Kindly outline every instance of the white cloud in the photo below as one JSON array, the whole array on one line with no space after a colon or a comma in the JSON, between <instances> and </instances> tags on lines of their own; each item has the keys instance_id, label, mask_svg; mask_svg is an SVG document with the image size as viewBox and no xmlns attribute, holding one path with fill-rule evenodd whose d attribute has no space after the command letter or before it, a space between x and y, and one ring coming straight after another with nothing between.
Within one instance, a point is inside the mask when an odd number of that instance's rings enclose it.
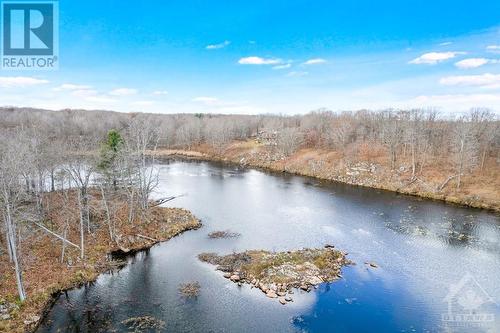
<instances>
[{"instance_id":1,"label":"white cloud","mask_svg":"<svg viewBox=\"0 0 500 333\"><path fill-rule=\"evenodd\" d=\"M327 62L325 59L319 58L313 58L315 59L310 59L303 63L303 65L308 65L323 64Z\"/></svg>"},{"instance_id":2,"label":"white cloud","mask_svg":"<svg viewBox=\"0 0 500 333\"><path fill-rule=\"evenodd\" d=\"M85 97L95 96L98 94L96 90L90 89L78 89L80 90L75 90L71 92L71 96L72 95L76 97L80 97L87 98Z\"/></svg>"},{"instance_id":3,"label":"white cloud","mask_svg":"<svg viewBox=\"0 0 500 333\"><path fill-rule=\"evenodd\" d=\"M205 96L201 96L199 97L195 97L192 101L201 103L207 105L215 105L219 103L220 102L218 98L214 97Z\"/></svg>"},{"instance_id":4,"label":"white cloud","mask_svg":"<svg viewBox=\"0 0 500 333\"><path fill-rule=\"evenodd\" d=\"M445 77L440 79L439 83L443 85L458 86L475 86L488 89L495 89L500 87L500 74L484 73L486 74L476 75L453 76Z\"/></svg>"},{"instance_id":5,"label":"white cloud","mask_svg":"<svg viewBox=\"0 0 500 333\"><path fill-rule=\"evenodd\" d=\"M414 59L409 62L411 64L429 64L433 65L446 60L451 59L461 54L465 54L465 52L429 52L431 53L426 53Z\"/></svg>"},{"instance_id":6,"label":"white cloud","mask_svg":"<svg viewBox=\"0 0 500 333\"><path fill-rule=\"evenodd\" d=\"M92 87L88 85L81 85L75 84L65 83L53 89L54 91L75 90L84 90L91 89Z\"/></svg>"},{"instance_id":7,"label":"white cloud","mask_svg":"<svg viewBox=\"0 0 500 333\"><path fill-rule=\"evenodd\" d=\"M133 105L140 106L150 106L154 104L154 101L147 100L143 100L141 101L137 101L133 102Z\"/></svg>"},{"instance_id":8,"label":"white cloud","mask_svg":"<svg viewBox=\"0 0 500 333\"><path fill-rule=\"evenodd\" d=\"M483 58L468 58L470 59L465 59L457 62L456 61L455 66L459 68L464 69L476 68L484 65L488 63L492 63L496 62L495 60Z\"/></svg>"},{"instance_id":9,"label":"white cloud","mask_svg":"<svg viewBox=\"0 0 500 333\"><path fill-rule=\"evenodd\" d=\"M128 88L118 88L109 92L110 95L117 96L126 96L138 94L136 89Z\"/></svg>"},{"instance_id":10,"label":"white cloud","mask_svg":"<svg viewBox=\"0 0 500 333\"><path fill-rule=\"evenodd\" d=\"M447 46L452 44L454 43L447 41L449 42L443 42L438 45L442 46Z\"/></svg>"},{"instance_id":11,"label":"white cloud","mask_svg":"<svg viewBox=\"0 0 500 333\"><path fill-rule=\"evenodd\" d=\"M287 69L291 67L291 64L289 63L286 64L274 66L273 65L272 69L280 70L278 69Z\"/></svg>"},{"instance_id":12,"label":"white cloud","mask_svg":"<svg viewBox=\"0 0 500 333\"><path fill-rule=\"evenodd\" d=\"M151 94L159 96L162 95L167 95L168 93L168 91L164 90L156 90L158 91L153 91L153 93Z\"/></svg>"},{"instance_id":13,"label":"white cloud","mask_svg":"<svg viewBox=\"0 0 500 333\"><path fill-rule=\"evenodd\" d=\"M466 110L473 107L483 106L486 107L496 108L500 107L500 94L447 94L443 95L425 95L419 96L408 102L411 106L427 107L431 106L436 107L442 107L449 110Z\"/></svg>"},{"instance_id":14,"label":"white cloud","mask_svg":"<svg viewBox=\"0 0 500 333\"><path fill-rule=\"evenodd\" d=\"M255 56L249 56L251 57L246 57L239 59L238 63L240 64L249 65L277 65L282 63L283 62L281 59L269 58L263 58Z\"/></svg>"},{"instance_id":15,"label":"white cloud","mask_svg":"<svg viewBox=\"0 0 500 333\"><path fill-rule=\"evenodd\" d=\"M44 84L49 83L49 81L48 80L38 79L30 77L0 77L0 88L22 87L27 87Z\"/></svg>"},{"instance_id":16,"label":"white cloud","mask_svg":"<svg viewBox=\"0 0 500 333\"><path fill-rule=\"evenodd\" d=\"M224 41L224 42L217 44L211 44L206 46L206 49L210 50L219 49L223 48L229 45L231 42L227 40Z\"/></svg>"},{"instance_id":17,"label":"white cloud","mask_svg":"<svg viewBox=\"0 0 500 333\"><path fill-rule=\"evenodd\" d=\"M492 53L499 54L500 54L500 45L488 45L486 48L487 51Z\"/></svg>"},{"instance_id":18,"label":"white cloud","mask_svg":"<svg viewBox=\"0 0 500 333\"><path fill-rule=\"evenodd\" d=\"M97 96L90 96L85 98L86 101L97 103L110 104L117 102L117 100L110 98L106 96L98 95L100 96L95 95Z\"/></svg>"},{"instance_id":19,"label":"white cloud","mask_svg":"<svg viewBox=\"0 0 500 333\"><path fill-rule=\"evenodd\" d=\"M308 75L308 72L304 71L292 71L287 74L288 77L302 77Z\"/></svg>"}]
</instances>

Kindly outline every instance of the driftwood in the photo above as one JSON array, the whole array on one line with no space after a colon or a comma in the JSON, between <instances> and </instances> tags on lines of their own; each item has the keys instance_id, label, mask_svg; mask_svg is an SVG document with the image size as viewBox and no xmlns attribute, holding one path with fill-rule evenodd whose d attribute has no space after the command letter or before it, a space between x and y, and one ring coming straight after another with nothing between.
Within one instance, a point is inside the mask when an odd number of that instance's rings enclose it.
<instances>
[{"instance_id":1,"label":"driftwood","mask_svg":"<svg viewBox=\"0 0 500 333\"><path fill-rule=\"evenodd\" d=\"M155 242L159 241L158 240L150 237L139 234L136 234L136 236L141 238Z\"/></svg>"},{"instance_id":2,"label":"driftwood","mask_svg":"<svg viewBox=\"0 0 500 333\"><path fill-rule=\"evenodd\" d=\"M177 198L184 196L186 194L182 194L178 196L174 196L162 198L155 200L149 205L150 208L158 206L170 201L171 201Z\"/></svg>"},{"instance_id":3,"label":"driftwood","mask_svg":"<svg viewBox=\"0 0 500 333\"><path fill-rule=\"evenodd\" d=\"M80 247L61 236L55 233L47 228L41 224L37 222L33 222L35 225L39 227L43 230L56 237L64 242L77 248L78 249L80 249Z\"/></svg>"},{"instance_id":4,"label":"driftwood","mask_svg":"<svg viewBox=\"0 0 500 333\"><path fill-rule=\"evenodd\" d=\"M458 173L457 175L453 175L448 177L437 189L440 193L442 191L451 180L458 176Z\"/></svg>"},{"instance_id":5,"label":"driftwood","mask_svg":"<svg viewBox=\"0 0 500 333\"><path fill-rule=\"evenodd\" d=\"M419 179L415 176L411 178L408 183L405 184L396 189L396 191L399 191L406 187L407 187L416 182Z\"/></svg>"}]
</instances>

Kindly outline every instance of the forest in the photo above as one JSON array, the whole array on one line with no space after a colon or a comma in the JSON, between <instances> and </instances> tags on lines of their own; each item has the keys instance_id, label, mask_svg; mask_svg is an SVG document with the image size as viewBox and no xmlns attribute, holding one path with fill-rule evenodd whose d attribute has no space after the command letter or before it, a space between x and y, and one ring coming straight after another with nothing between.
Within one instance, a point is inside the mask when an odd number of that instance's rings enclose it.
<instances>
[{"instance_id":1,"label":"forest","mask_svg":"<svg viewBox=\"0 0 500 333\"><path fill-rule=\"evenodd\" d=\"M407 186L419 182L436 194L443 192L476 196L481 201L489 184L494 202L498 198L499 178L500 121L492 110L478 108L458 117L452 118L431 109L336 112L321 110L294 116L270 115L152 114L78 110L53 111L27 108L1 108L0 113L0 192L0 209L2 213L0 256L8 256L9 267L5 272L15 276L18 297L21 302L28 298L23 281L23 267L38 259L28 252L29 246L24 243L34 235L42 234L53 241L54 246L46 251L56 251L62 263L71 264L65 256L73 250L81 263L89 260L85 249L96 230L106 230L107 240L122 248L116 219L119 211L129 223L143 218L150 207L155 205L150 196L158 182L158 173L152 165L163 151L201 151L215 159L230 159L238 148L250 148L251 153L259 152L260 163L278 162L285 165L305 152L322 152L306 159L310 175L322 168L330 172L340 163L350 166L367 163L390 174L398 173L398 180ZM73 206L74 212L68 212L63 222L52 223L55 193L61 207ZM97 219L91 203L97 200L101 208L101 218Z\"/></svg>"}]
</instances>

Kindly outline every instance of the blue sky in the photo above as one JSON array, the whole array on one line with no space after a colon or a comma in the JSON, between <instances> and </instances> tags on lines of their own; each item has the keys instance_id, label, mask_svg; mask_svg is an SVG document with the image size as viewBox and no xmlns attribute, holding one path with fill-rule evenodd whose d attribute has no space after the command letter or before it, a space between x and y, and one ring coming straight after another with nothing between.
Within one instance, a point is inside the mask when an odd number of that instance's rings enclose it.
<instances>
[{"instance_id":1,"label":"blue sky","mask_svg":"<svg viewBox=\"0 0 500 333\"><path fill-rule=\"evenodd\" d=\"M171 1L80 1L60 0L59 5L60 69L52 72L0 71L0 93L2 105L19 105L50 108L80 108L173 113L181 112L260 113L303 113L322 107L337 110L425 107L436 107L448 112L460 112L474 106L490 107L500 112L500 1L483 0L479 2L442 0L426 1Z\"/></svg>"}]
</instances>

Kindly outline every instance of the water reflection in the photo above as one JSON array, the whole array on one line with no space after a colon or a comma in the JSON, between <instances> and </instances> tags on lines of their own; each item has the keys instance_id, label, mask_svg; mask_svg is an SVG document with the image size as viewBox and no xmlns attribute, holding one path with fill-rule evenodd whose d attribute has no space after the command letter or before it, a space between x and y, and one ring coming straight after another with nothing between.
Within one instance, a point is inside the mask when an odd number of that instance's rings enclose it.
<instances>
[{"instance_id":1,"label":"water reflection","mask_svg":"<svg viewBox=\"0 0 500 333\"><path fill-rule=\"evenodd\" d=\"M70 332L124 331L123 321L130 317L151 316L165 321L164 332L359 332L442 331L441 314L447 309L443 300L450 286L469 271L494 300L500 300L500 220L498 216L487 212L382 191L320 181L312 179L198 162L169 162L161 165L160 184L155 196L187 193L168 205L190 209L203 221L204 227L184 234L150 250L128 258L129 264L120 272L101 276L94 284L62 294L38 332L54 332L58 330ZM198 260L197 255L202 252L228 253L250 249L286 250L304 247L322 247L326 242L346 251L358 265L344 270L342 280L319 288L310 294L296 292L293 303L283 306L248 287L239 287L223 278L213 267ZM178 285L190 281L200 281L201 293L197 299L188 301L178 296ZM229 230L240 233L240 237L213 241L206 234L215 230ZM376 262L379 268L368 268L364 261Z\"/></svg>"}]
</instances>

